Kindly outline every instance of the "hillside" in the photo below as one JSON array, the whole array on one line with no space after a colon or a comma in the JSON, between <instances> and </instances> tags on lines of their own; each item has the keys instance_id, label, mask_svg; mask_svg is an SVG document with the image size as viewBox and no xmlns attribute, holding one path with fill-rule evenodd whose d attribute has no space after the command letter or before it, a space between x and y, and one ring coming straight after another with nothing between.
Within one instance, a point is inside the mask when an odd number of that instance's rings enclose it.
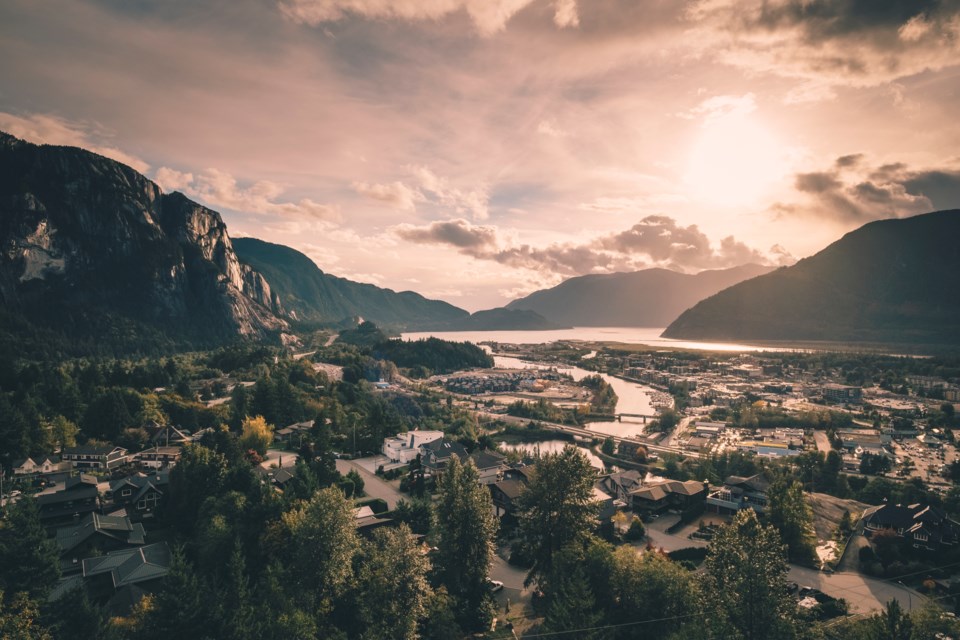
<instances>
[{"instance_id":1,"label":"hillside","mask_svg":"<svg viewBox=\"0 0 960 640\"><path fill-rule=\"evenodd\" d=\"M236 238L233 244L241 262L264 275L291 317L307 323L335 323L347 318L358 316L382 326L394 328L429 328L467 317L467 312L445 302L428 299L412 291L396 292L369 284L359 283L325 273L307 256L291 248L252 238Z\"/></svg>"},{"instance_id":2,"label":"hillside","mask_svg":"<svg viewBox=\"0 0 960 640\"><path fill-rule=\"evenodd\" d=\"M263 276L238 262L221 216L177 193L164 194L158 186L126 165L78 148L30 144L0 132L0 352L7 354L38 352L89 353L163 349L175 345L211 344L241 338L261 338L286 328L283 309Z\"/></svg>"},{"instance_id":3,"label":"hillside","mask_svg":"<svg viewBox=\"0 0 960 640\"><path fill-rule=\"evenodd\" d=\"M502 308L476 311L468 317L453 321L446 326L444 330L457 331L533 331L552 330L565 328L550 321L534 311Z\"/></svg>"},{"instance_id":4,"label":"hillside","mask_svg":"<svg viewBox=\"0 0 960 640\"><path fill-rule=\"evenodd\" d=\"M818 253L793 265L732 287L697 304L683 314L665 330L664 337L688 339L728 340L803 340L929 344L960 344L960 246L960 210L949 210L906 218L872 222L850 233Z\"/></svg>"},{"instance_id":5,"label":"hillside","mask_svg":"<svg viewBox=\"0 0 960 640\"><path fill-rule=\"evenodd\" d=\"M692 276L664 269L650 269L627 273L595 274L571 278L552 288L536 292L506 305L506 309L535 311L553 323L572 326L607 326L662 327L670 323L682 312L697 302L741 281L769 272L773 268L749 264L729 269L705 271Z\"/></svg>"}]
</instances>

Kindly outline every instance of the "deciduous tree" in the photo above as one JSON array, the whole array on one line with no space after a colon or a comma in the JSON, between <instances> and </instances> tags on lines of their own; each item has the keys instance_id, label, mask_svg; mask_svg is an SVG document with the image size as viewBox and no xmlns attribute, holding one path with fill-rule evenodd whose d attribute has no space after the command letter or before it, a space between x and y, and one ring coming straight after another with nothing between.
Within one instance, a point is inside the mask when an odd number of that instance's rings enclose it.
<instances>
[{"instance_id":1,"label":"deciduous tree","mask_svg":"<svg viewBox=\"0 0 960 640\"><path fill-rule=\"evenodd\" d=\"M795 637L794 619L796 608L787 591L786 576L787 571L786 550L775 527L761 525L752 509L746 509L739 512L728 525L721 527L710 544L706 559L702 590L704 606L704 620L708 623L711 636L715 638L741 638L745 640L787 639Z\"/></svg>"}]
</instances>

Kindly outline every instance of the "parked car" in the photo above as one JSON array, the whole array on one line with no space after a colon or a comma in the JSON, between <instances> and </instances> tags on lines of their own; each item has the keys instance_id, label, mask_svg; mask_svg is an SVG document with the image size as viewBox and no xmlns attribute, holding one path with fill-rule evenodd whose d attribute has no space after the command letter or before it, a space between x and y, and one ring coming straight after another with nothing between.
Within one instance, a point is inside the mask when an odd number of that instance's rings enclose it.
<instances>
[{"instance_id":1,"label":"parked car","mask_svg":"<svg viewBox=\"0 0 960 640\"><path fill-rule=\"evenodd\" d=\"M490 588L491 592L497 592L503 589L504 585L502 581L494 580L488 577L487 582Z\"/></svg>"}]
</instances>

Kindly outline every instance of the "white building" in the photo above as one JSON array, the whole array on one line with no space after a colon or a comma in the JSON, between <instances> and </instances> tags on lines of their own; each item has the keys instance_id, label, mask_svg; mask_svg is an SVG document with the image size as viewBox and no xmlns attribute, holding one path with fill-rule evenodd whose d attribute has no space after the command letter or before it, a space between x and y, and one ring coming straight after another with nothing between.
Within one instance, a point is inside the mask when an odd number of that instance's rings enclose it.
<instances>
[{"instance_id":1,"label":"white building","mask_svg":"<svg viewBox=\"0 0 960 640\"><path fill-rule=\"evenodd\" d=\"M385 438L382 451L384 455L394 462L407 463L413 461L420 452L420 446L442 439L444 435L442 431L424 431L414 430L389 438Z\"/></svg>"}]
</instances>

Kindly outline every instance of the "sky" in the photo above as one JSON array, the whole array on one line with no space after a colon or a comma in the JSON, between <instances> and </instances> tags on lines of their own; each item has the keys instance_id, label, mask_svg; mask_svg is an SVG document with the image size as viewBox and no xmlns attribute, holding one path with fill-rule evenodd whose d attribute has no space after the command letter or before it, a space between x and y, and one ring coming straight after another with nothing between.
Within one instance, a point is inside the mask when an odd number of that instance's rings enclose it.
<instances>
[{"instance_id":1,"label":"sky","mask_svg":"<svg viewBox=\"0 0 960 640\"><path fill-rule=\"evenodd\" d=\"M161 185L220 211L233 237L250 236L298 248L328 273L443 300L472 311L491 307L578 275L663 267L690 273L754 262L783 266L810 255L868 221L960 207L960 0L157 0L3 0L0 17L0 129L29 141L81 146L129 164Z\"/></svg>"}]
</instances>

